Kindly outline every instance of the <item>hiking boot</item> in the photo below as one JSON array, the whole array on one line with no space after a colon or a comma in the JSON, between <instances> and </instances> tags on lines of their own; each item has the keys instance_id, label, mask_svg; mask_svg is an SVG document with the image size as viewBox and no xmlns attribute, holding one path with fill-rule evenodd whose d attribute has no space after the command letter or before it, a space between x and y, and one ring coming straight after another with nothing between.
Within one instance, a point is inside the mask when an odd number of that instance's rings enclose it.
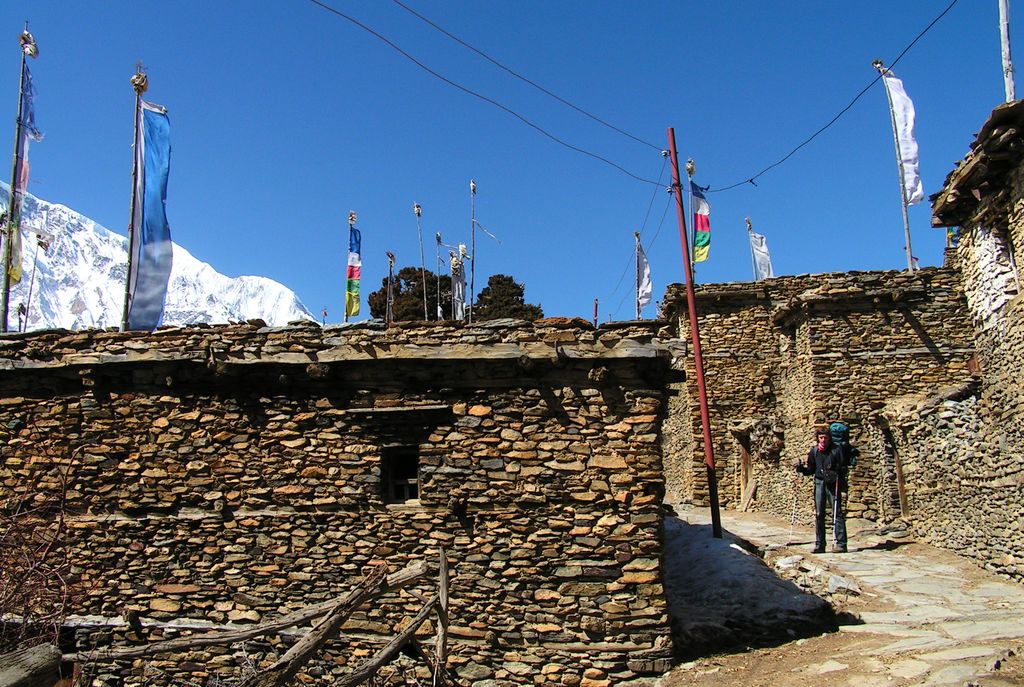
<instances>
[{"instance_id":1,"label":"hiking boot","mask_svg":"<svg viewBox=\"0 0 1024 687\"><path fill-rule=\"evenodd\" d=\"M848 553L847 546L843 545L845 546L835 546L832 548L832 552L835 553Z\"/></svg>"},{"instance_id":2,"label":"hiking boot","mask_svg":"<svg viewBox=\"0 0 1024 687\"><path fill-rule=\"evenodd\" d=\"M821 554L825 553L825 548L822 546L815 546L811 553L814 554Z\"/></svg>"}]
</instances>

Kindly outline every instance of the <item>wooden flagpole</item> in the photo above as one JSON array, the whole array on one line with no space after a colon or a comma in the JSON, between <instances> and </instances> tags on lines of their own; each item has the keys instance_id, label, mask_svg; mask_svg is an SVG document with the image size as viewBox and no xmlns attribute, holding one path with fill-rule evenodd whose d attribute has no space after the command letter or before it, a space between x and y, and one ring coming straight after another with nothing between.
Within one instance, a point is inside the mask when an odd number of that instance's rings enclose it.
<instances>
[{"instance_id":1,"label":"wooden flagpole","mask_svg":"<svg viewBox=\"0 0 1024 687\"><path fill-rule=\"evenodd\" d=\"M1006 102L1015 101L1014 69L1012 63L1009 29L1009 0L999 0L999 11L1002 61Z\"/></svg>"},{"instance_id":2,"label":"wooden flagpole","mask_svg":"<svg viewBox=\"0 0 1024 687\"><path fill-rule=\"evenodd\" d=\"M128 257L121 325L121 330L126 331L128 327L131 293L131 278L134 255L134 243L137 239L137 227L135 227L136 203L136 191L139 169L139 158L138 154L140 114L141 108L141 95L148 90L148 77L143 71L141 60L136 66L136 73L131 77L130 82L136 95L134 114L132 190L130 204L130 217L128 227Z\"/></svg>"},{"instance_id":3,"label":"wooden flagpole","mask_svg":"<svg viewBox=\"0 0 1024 687\"><path fill-rule=\"evenodd\" d=\"M672 186L676 200L676 207L682 246L689 319L699 401L712 522L712 533L715 538L722 538L722 532L713 449L700 339L695 304L695 295L692 275L687 266L691 265L691 257L688 243L678 160L674 133L674 129L670 127L668 131L669 150L672 167Z\"/></svg>"},{"instance_id":4,"label":"wooden flagpole","mask_svg":"<svg viewBox=\"0 0 1024 687\"><path fill-rule=\"evenodd\" d=\"M386 327L390 328L393 321L394 314L393 310L394 302L393 290L395 257L392 251L386 251L386 255L388 259L388 276L386 298L386 308L385 319Z\"/></svg>"},{"instance_id":5,"label":"wooden flagpole","mask_svg":"<svg viewBox=\"0 0 1024 687\"><path fill-rule=\"evenodd\" d=\"M443 319L441 305L441 276L442 266L440 253L441 241L441 236L440 232L436 232L435 236L436 242L436 294L437 320L440 321Z\"/></svg>"},{"instance_id":6,"label":"wooden flagpole","mask_svg":"<svg viewBox=\"0 0 1024 687\"><path fill-rule=\"evenodd\" d=\"M906 188L904 163L899 144L899 136L892 97L885 79L883 78L883 85L885 89L889 106L897 161L898 165L899 181L902 204L902 215L904 227L905 243L908 271L913 272L915 268L913 261L908 211L908 200ZM875 60L872 65L884 76L888 70L881 60Z\"/></svg>"},{"instance_id":7,"label":"wooden flagpole","mask_svg":"<svg viewBox=\"0 0 1024 687\"><path fill-rule=\"evenodd\" d=\"M10 278L10 268L13 238L20 229L20 209L15 213L15 199L20 161L22 129L25 64L28 55L26 41L30 41L33 48L36 44L28 30L28 23L26 20L24 32L18 37L22 47L21 52L18 103L12 169L12 177L9 192L8 212L4 231L2 293L0 297L0 332L8 332Z\"/></svg>"},{"instance_id":8,"label":"wooden flagpole","mask_svg":"<svg viewBox=\"0 0 1024 687\"><path fill-rule=\"evenodd\" d=\"M635 294L636 318L639 322L641 318L640 289L641 283L640 241L640 232L634 232L635 246L635 261L636 271Z\"/></svg>"},{"instance_id":9,"label":"wooden flagpole","mask_svg":"<svg viewBox=\"0 0 1024 687\"><path fill-rule=\"evenodd\" d=\"M424 318L424 321L429 320L428 313L425 273L425 262L421 223L420 219L422 212L422 208L419 204L414 202L413 209L416 219L419 243L421 259L421 282Z\"/></svg>"},{"instance_id":10,"label":"wooden flagpole","mask_svg":"<svg viewBox=\"0 0 1024 687\"><path fill-rule=\"evenodd\" d=\"M690 257L689 267L691 277L695 283L696 276L694 251L696 227L693 223L694 211L693 181L692 180L695 173L695 164L692 158L687 160L685 167L687 178L686 196L691 224L687 232L687 238L689 247Z\"/></svg>"},{"instance_id":11,"label":"wooden flagpole","mask_svg":"<svg viewBox=\"0 0 1024 687\"><path fill-rule=\"evenodd\" d=\"M349 320L348 305L348 263L351 253L351 244L353 228L357 220L357 214L353 211L348 212L348 225L349 229L348 236L348 243L346 247L345 290L344 315L343 320L346 324Z\"/></svg>"},{"instance_id":12,"label":"wooden flagpole","mask_svg":"<svg viewBox=\"0 0 1024 687\"><path fill-rule=\"evenodd\" d=\"M752 234L752 223L750 218L745 218L746 229L748 233L748 242L751 254L752 262L753 278L754 282L760 281L754 249Z\"/></svg>"},{"instance_id":13,"label":"wooden flagpole","mask_svg":"<svg viewBox=\"0 0 1024 687\"><path fill-rule=\"evenodd\" d=\"M475 230L476 226L475 213L475 199L477 187L474 180L471 179L470 183L471 199L471 244L470 251L471 271L470 288L471 290L469 302L467 305L469 323L473 323L473 304L475 300Z\"/></svg>"}]
</instances>

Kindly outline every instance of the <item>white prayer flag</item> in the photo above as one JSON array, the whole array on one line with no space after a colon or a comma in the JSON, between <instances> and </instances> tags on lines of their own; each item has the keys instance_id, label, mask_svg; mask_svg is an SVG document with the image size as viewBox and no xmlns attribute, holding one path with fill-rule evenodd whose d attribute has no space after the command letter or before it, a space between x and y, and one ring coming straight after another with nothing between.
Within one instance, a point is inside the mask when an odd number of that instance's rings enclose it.
<instances>
[{"instance_id":1,"label":"white prayer flag","mask_svg":"<svg viewBox=\"0 0 1024 687\"><path fill-rule=\"evenodd\" d=\"M651 269L642 247L638 241L637 245L638 257L638 272L639 274L637 295L638 303L641 308L650 304L653 296L653 286L651 276Z\"/></svg>"},{"instance_id":2,"label":"white prayer flag","mask_svg":"<svg viewBox=\"0 0 1024 687\"><path fill-rule=\"evenodd\" d=\"M905 90L902 82L888 69L882 74L888 92L895 120L896 134L903 176L903 182L907 203L912 205L920 202L925 198L919 171L919 159L918 146L914 137L915 117L914 105Z\"/></svg>"},{"instance_id":3,"label":"white prayer flag","mask_svg":"<svg viewBox=\"0 0 1024 687\"><path fill-rule=\"evenodd\" d=\"M765 236L749 230L749 237L751 249L754 258L755 274L755 280L758 281L774 277L773 269Z\"/></svg>"}]
</instances>

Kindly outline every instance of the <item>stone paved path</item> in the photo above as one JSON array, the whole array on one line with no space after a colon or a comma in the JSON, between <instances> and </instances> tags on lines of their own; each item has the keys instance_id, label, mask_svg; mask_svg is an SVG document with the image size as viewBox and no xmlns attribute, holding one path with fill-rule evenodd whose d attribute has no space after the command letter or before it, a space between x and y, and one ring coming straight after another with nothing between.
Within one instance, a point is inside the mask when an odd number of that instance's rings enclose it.
<instances>
[{"instance_id":1,"label":"stone paved path","mask_svg":"<svg viewBox=\"0 0 1024 687\"><path fill-rule=\"evenodd\" d=\"M992 574L949 552L905 540L897 540L873 530L870 523L851 522L850 553L810 555L813 531L765 514L727 512L723 514L723 528L732 535L758 547L777 567L826 568L826 577L850 580L858 599L848 607L863 623L843 625L839 631L850 636L845 650L840 646L831 658L790 671L818 675L829 673L829 685L962 685L979 680L982 685L1018 684L999 677L992 665L1024 644L1024 586ZM709 523L708 510L678 510L680 519L695 526Z\"/></svg>"}]
</instances>

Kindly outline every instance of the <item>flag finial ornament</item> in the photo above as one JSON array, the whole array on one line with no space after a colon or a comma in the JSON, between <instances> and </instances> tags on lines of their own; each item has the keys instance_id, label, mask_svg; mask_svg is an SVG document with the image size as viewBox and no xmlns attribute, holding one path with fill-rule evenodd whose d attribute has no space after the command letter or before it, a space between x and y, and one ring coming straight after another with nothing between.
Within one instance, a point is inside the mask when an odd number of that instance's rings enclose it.
<instances>
[{"instance_id":1,"label":"flag finial ornament","mask_svg":"<svg viewBox=\"0 0 1024 687\"><path fill-rule=\"evenodd\" d=\"M685 165L685 169L688 176L694 176L695 172L695 164L693 159L688 159Z\"/></svg>"},{"instance_id":2,"label":"flag finial ornament","mask_svg":"<svg viewBox=\"0 0 1024 687\"><path fill-rule=\"evenodd\" d=\"M131 77L130 82L133 89L137 96L140 96L148 90L148 77L143 70L141 61L136 64L136 73Z\"/></svg>"},{"instance_id":3,"label":"flag finial ornament","mask_svg":"<svg viewBox=\"0 0 1024 687\"><path fill-rule=\"evenodd\" d=\"M28 30L28 24L26 20L25 30L20 34L19 39L20 44L25 55L34 58L38 57L38 47L32 34Z\"/></svg>"},{"instance_id":4,"label":"flag finial ornament","mask_svg":"<svg viewBox=\"0 0 1024 687\"><path fill-rule=\"evenodd\" d=\"M416 217L420 217L422 214L422 209L421 205L415 202L413 204L413 211Z\"/></svg>"},{"instance_id":5,"label":"flag finial ornament","mask_svg":"<svg viewBox=\"0 0 1024 687\"><path fill-rule=\"evenodd\" d=\"M745 223L747 231L750 232L752 231L752 223L749 217L745 218Z\"/></svg>"},{"instance_id":6,"label":"flag finial ornament","mask_svg":"<svg viewBox=\"0 0 1024 687\"><path fill-rule=\"evenodd\" d=\"M357 215L355 211L350 211L348 214L348 223L350 226L355 224L357 220Z\"/></svg>"},{"instance_id":7,"label":"flag finial ornament","mask_svg":"<svg viewBox=\"0 0 1024 687\"><path fill-rule=\"evenodd\" d=\"M477 188L474 180L470 179L470 188L471 194L475 195L476 193Z\"/></svg>"}]
</instances>

